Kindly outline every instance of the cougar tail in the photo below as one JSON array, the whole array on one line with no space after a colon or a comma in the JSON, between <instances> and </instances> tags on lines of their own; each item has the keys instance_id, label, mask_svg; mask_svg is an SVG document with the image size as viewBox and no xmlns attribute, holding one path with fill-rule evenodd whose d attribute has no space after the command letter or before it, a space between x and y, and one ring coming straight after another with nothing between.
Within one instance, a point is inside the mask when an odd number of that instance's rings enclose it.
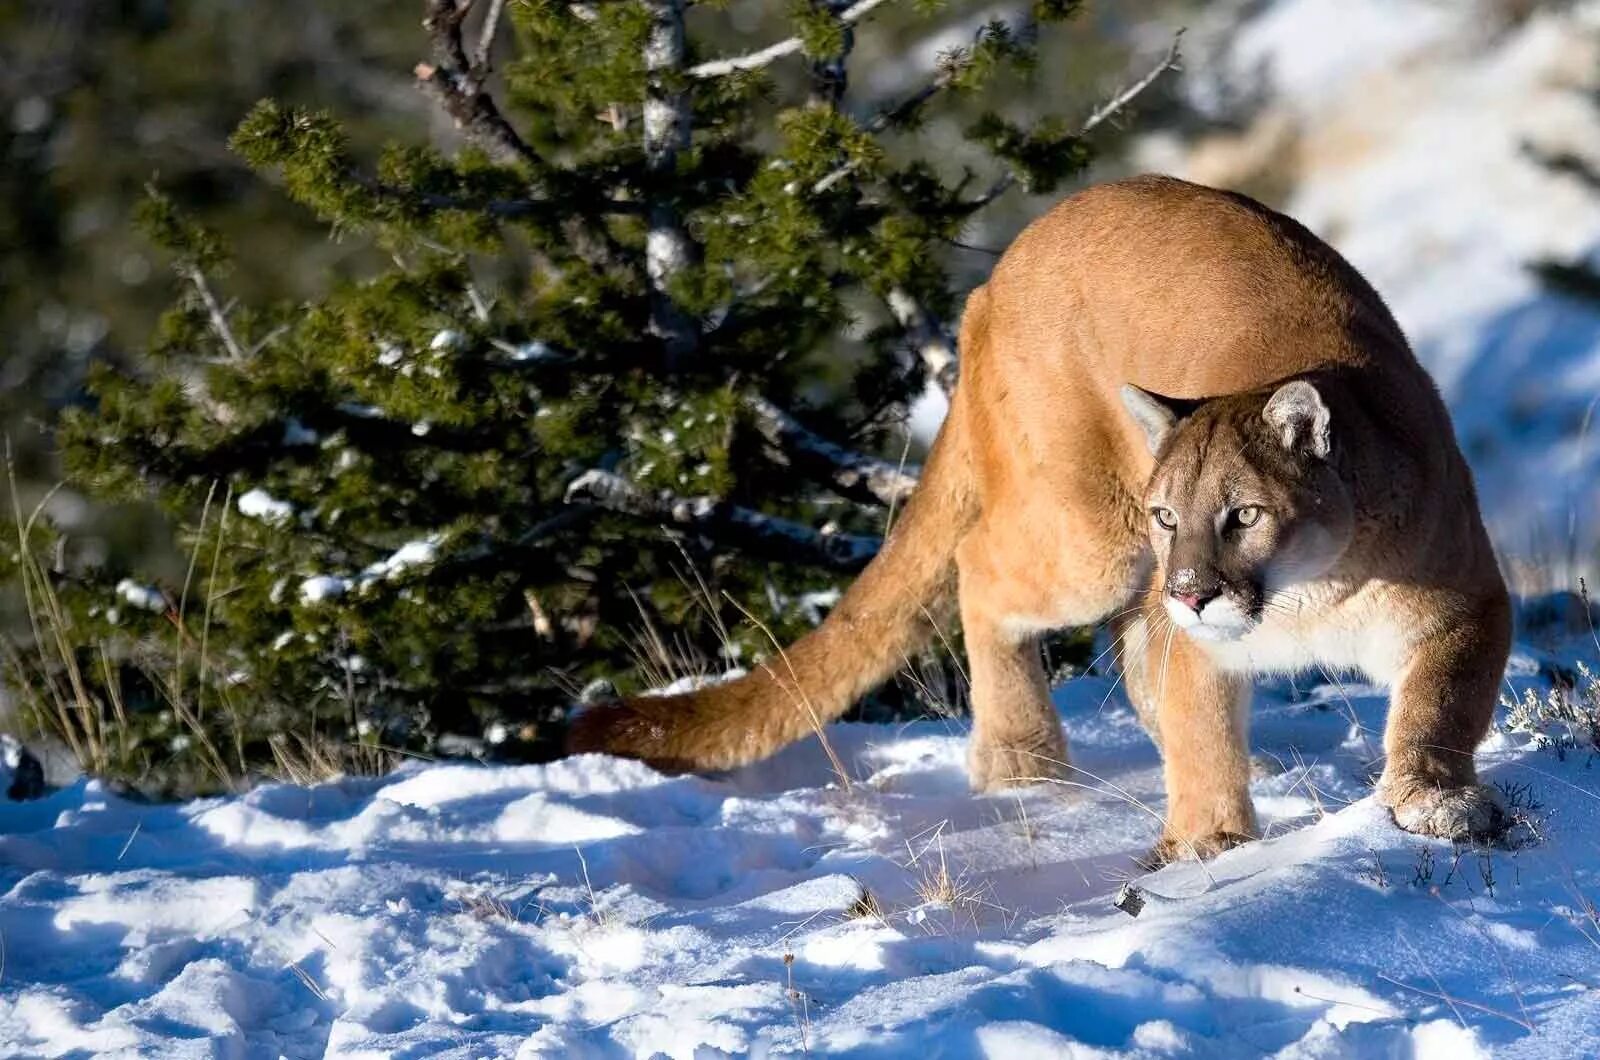
<instances>
[{"instance_id":1,"label":"cougar tail","mask_svg":"<svg viewBox=\"0 0 1600 1060\"><path fill-rule=\"evenodd\" d=\"M858 698L893 674L934 633L933 623L953 596L956 546L976 512L965 415L958 395L931 451L920 482L880 552L856 580L821 626L741 678L685 694L639 697L582 709L572 723L567 742L568 753L603 752L639 759L663 769L686 771L725 769L759 760L844 714ZM971 351L967 336L975 331L985 295L981 288L971 297L963 322L963 348Z\"/></svg>"}]
</instances>

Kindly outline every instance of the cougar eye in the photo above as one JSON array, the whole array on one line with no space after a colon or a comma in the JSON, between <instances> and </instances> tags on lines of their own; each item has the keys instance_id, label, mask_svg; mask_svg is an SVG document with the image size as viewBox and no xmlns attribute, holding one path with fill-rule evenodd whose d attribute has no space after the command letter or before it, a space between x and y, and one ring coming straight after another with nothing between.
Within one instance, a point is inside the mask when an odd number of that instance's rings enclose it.
<instances>
[{"instance_id":1,"label":"cougar eye","mask_svg":"<svg viewBox=\"0 0 1600 1060\"><path fill-rule=\"evenodd\" d=\"M1177 528L1178 522L1177 514L1170 509L1163 507L1152 508L1152 513L1157 523L1162 527L1169 530Z\"/></svg>"},{"instance_id":2,"label":"cougar eye","mask_svg":"<svg viewBox=\"0 0 1600 1060\"><path fill-rule=\"evenodd\" d=\"M1259 520L1262 510L1256 506L1245 506L1235 509L1233 516L1235 523L1242 527L1249 527L1255 525Z\"/></svg>"}]
</instances>

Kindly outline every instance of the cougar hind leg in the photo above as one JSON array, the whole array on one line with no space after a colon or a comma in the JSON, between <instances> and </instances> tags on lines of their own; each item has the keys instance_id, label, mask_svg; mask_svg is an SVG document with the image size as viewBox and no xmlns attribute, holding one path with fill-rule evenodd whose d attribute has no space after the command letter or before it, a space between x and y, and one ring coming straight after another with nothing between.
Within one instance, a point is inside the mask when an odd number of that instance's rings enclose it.
<instances>
[{"instance_id":1,"label":"cougar hind leg","mask_svg":"<svg viewBox=\"0 0 1600 1060\"><path fill-rule=\"evenodd\" d=\"M1039 549L1016 528L1027 526L1027 520L1013 520L997 531L979 526L957 551L961 614L969 662L973 716L973 730L969 756L973 788L988 792L1031 781L1067 778L1071 771L1061 720L1051 699L1038 639L1047 630L1090 624L1102 620L1124 593L1099 573L1030 562Z\"/></svg>"}]
</instances>

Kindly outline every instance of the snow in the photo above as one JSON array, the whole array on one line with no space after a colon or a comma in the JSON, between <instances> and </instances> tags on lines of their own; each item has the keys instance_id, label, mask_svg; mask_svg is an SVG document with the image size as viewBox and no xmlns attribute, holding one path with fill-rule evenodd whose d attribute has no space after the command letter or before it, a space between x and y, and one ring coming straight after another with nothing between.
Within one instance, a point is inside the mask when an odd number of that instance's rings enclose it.
<instances>
[{"instance_id":1,"label":"snow","mask_svg":"<svg viewBox=\"0 0 1600 1060\"><path fill-rule=\"evenodd\" d=\"M330 575L316 575L304 580L300 587L300 598L307 603L318 603L337 598L343 595L349 588L349 581L341 577Z\"/></svg>"},{"instance_id":2,"label":"snow","mask_svg":"<svg viewBox=\"0 0 1600 1060\"><path fill-rule=\"evenodd\" d=\"M1269 838L1214 859L1141 875L1133 860L1154 841L1162 800L1158 757L1111 678L1086 675L1059 687L1056 698L1072 741L1079 783L980 797L966 791L964 724L833 725L827 735L851 775L841 784L815 738L758 765L715 777L666 777L639 763L591 755L528 767L411 763L390 776L299 787L271 783L239 796L160 806L123 799L87 780L35 802L0 803L0 928L7 958L0 986L0 1055L691 1057L762 1055L1162 1057L1564 1057L1600 1031L1592 990L1598 941L1584 904L1600 889L1600 776L1582 752L1560 754L1524 733L1496 732L1479 752L1488 781L1533 785L1541 838L1519 849L1463 852L1398 831L1370 797L1368 770L1380 735L1384 699L1365 686L1264 684L1255 715L1256 797ZM1542 689L1543 646L1518 650L1511 690ZM1111 905L1125 879L1147 903L1136 918ZM878 911L846 915L866 887ZM953 882L930 898L941 871Z\"/></svg>"},{"instance_id":3,"label":"snow","mask_svg":"<svg viewBox=\"0 0 1600 1060\"><path fill-rule=\"evenodd\" d=\"M124 578L118 582L115 588L118 595L133 606L141 609L159 612L167 608L166 597L160 588L141 584L129 578Z\"/></svg>"},{"instance_id":4,"label":"snow","mask_svg":"<svg viewBox=\"0 0 1600 1060\"><path fill-rule=\"evenodd\" d=\"M363 577L367 579L391 577L413 567L429 565L436 560L439 545L442 539L441 535L434 534L425 539L408 542L399 548L387 558L366 568L363 572Z\"/></svg>"},{"instance_id":5,"label":"snow","mask_svg":"<svg viewBox=\"0 0 1600 1060\"><path fill-rule=\"evenodd\" d=\"M340 597L353 588L364 591L381 581L395 577L414 567L429 565L436 561L443 535L433 534L426 538L405 543L389 556L368 566L353 577L325 574L318 574L303 580L300 587L300 598L307 603L320 603Z\"/></svg>"},{"instance_id":6,"label":"snow","mask_svg":"<svg viewBox=\"0 0 1600 1060\"><path fill-rule=\"evenodd\" d=\"M298 419L291 417L286 421L283 439L283 444L290 447L314 445L319 443L320 437L317 432L307 427Z\"/></svg>"},{"instance_id":7,"label":"snow","mask_svg":"<svg viewBox=\"0 0 1600 1060\"><path fill-rule=\"evenodd\" d=\"M556 358L556 353L548 344L538 340L531 340L517 345L511 349L510 359L515 362L539 362L546 361Z\"/></svg>"},{"instance_id":8,"label":"snow","mask_svg":"<svg viewBox=\"0 0 1600 1060\"><path fill-rule=\"evenodd\" d=\"M1351 84L1369 76L1382 76L1421 52L1448 42L1462 20L1444 5L1386 0L1318 0L1312 3L1296 1L1268 5L1260 16L1247 22L1230 51L1229 66L1234 77L1263 74L1269 79L1275 99L1287 98L1302 102L1338 103Z\"/></svg>"},{"instance_id":9,"label":"snow","mask_svg":"<svg viewBox=\"0 0 1600 1060\"><path fill-rule=\"evenodd\" d=\"M248 517L257 518L270 523L281 524L292 518L294 509L291 503L277 499L263 489L254 488L240 496L237 501L237 506L240 513Z\"/></svg>"}]
</instances>

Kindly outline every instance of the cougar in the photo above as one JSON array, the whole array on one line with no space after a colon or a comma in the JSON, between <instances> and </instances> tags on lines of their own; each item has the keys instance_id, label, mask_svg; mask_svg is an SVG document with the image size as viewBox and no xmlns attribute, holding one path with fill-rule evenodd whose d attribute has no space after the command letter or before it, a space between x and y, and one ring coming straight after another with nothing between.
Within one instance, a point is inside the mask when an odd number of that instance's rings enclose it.
<instances>
[{"instance_id":1,"label":"cougar","mask_svg":"<svg viewBox=\"0 0 1600 1060\"><path fill-rule=\"evenodd\" d=\"M960 381L915 493L878 554L819 628L741 678L686 694L636 698L588 708L572 721L569 749L632 756L671 770L725 770L764 757L840 715L920 648L952 595L958 600L971 681L970 776L977 791L1072 775L1068 751L1036 642L1046 630L1110 623L1132 704L1161 751L1168 806L1153 860L1210 855L1259 834L1249 792L1248 714L1254 675L1312 668L1360 671L1391 688L1378 797L1404 830L1455 839L1494 833L1504 813L1492 789L1477 784L1472 753L1489 725L1510 642L1509 600L1444 403L1379 295L1340 255L1298 223L1244 196L1154 175L1095 186L1067 199L1022 232L964 307Z\"/></svg>"}]
</instances>

